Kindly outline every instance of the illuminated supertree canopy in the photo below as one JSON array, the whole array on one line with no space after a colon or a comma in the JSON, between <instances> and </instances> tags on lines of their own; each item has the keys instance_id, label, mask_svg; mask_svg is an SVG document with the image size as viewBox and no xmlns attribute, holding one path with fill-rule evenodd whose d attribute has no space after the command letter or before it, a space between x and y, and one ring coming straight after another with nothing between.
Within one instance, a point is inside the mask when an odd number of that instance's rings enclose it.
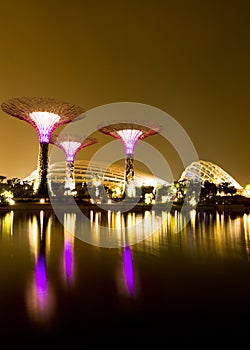
<instances>
[{"instance_id":1,"label":"illuminated supertree canopy","mask_svg":"<svg viewBox=\"0 0 250 350\"><path fill-rule=\"evenodd\" d=\"M159 127L150 127L143 125L132 123L119 123L117 124L113 124L99 128L99 131L103 133L111 136L121 141L122 142L126 153L125 180L127 196L129 197L133 197L135 193L134 182L134 169L133 160L135 145L140 141L144 139L149 136L159 133Z\"/></svg>"},{"instance_id":2,"label":"illuminated supertree canopy","mask_svg":"<svg viewBox=\"0 0 250 350\"><path fill-rule=\"evenodd\" d=\"M55 145L61 149L62 149L66 156L66 171L65 188L67 188L66 194L71 194L75 188L74 171L74 162L76 154L78 151L91 145L97 143L96 139L90 137L86 138L80 135L69 135L71 134L65 135L63 134L59 136L53 133L51 137L50 143Z\"/></svg>"},{"instance_id":3,"label":"illuminated supertree canopy","mask_svg":"<svg viewBox=\"0 0 250 350\"><path fill-rule=\"evenodd\" d=\"M69 162L74 162L75 156L77 152L84 148L93 144L97 143L97 139L89 137L87 138L83 137L85 136L77 135L59 135L53 134L51 137L50 143L55 145L59 147L59 148L63 150L66 156L66 161Z\"/></svg>"},{"instance_id":4,"label":"illuminated supertree canopy","mask_svg":"<svg viewBox=\"0 0 250 350\"><path fill-rule=\"evenodd\" d=\"M157 127L147 127L143 125L141 125L130 123L117 123L119 124L114 124L107 126L102 127L98 130L103 133L111 136L115 138L120 140L123 143L125 151L127 155L133 155L135 146L138 142L138 141L142 140L151 135L157 134L159 132L159 128Z\"/></svg>"},{"instance_id":5,"label":"illuminated supertree canopy","mask_svg":"<svg viewBox=\"0 0 250 350\"><path fill-rule=\"evenodd\" d=\"M52 133L56 128L72 121L80 119L84 116L82 107L71 104L67 102L56 100L52 98L45 98L35 97L31 98L27 97L22 97L20 98L14 98L8 100L1 105L2 110L8 114L26 122L33 126L38 134L40 143L40 147L38 161L39 177L38 182L36 185L37 195L47 197L48 193L47 184L48 154L48 147Z\"/></svg>"},{"instance_id":6,"label":"illuminated supertree canopy","mask_svg":"<svg viewBox=\"0 0 250 350\"><path fill-rule=\"evenodd\" d=\"M31 98L27 97L20 98L16 98L10 99L2 103L1 107L3 111L10 115L18 118L27 122L33 126L38 133L40 142L49 143L51 134L56 128L73 120L74 118L79 117L85 112L82 107L68 103L69 102L59 101L52 98L45 98L35 97Z\"/></svg>"}]
</instances>

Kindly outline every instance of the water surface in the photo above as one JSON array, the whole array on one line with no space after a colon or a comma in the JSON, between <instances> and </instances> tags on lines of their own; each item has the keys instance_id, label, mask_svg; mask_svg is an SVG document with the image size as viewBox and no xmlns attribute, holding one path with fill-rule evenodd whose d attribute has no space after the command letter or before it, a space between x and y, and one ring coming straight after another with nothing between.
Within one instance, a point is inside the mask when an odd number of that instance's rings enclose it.
<instances>
[{"instance_id":1,"label":"water surface","mask_svg":"<svg viewBox=\"0 0 250 350\"><path fill-rule=\"evenodd\" d=\"M83 228L81 239L73 234L78 214L63 212L64 225L51 210L25 211L9 211L0 213L0 338L10 345L15 343L24 344L33 340L56 342L72 339L87 339L91 341L114 339L117 335L125 339L132 337L147 342L147 339L166 339L167 335L187 336L193 334L208 336L223 333L243 334L249 329L250 305L250 214L235 215L197 212L185 214L164 212L122 213L89 212L90 225ZM101 247L97 243L102 241L100 225L118 226L121 244L118 248ZM138 233L140 240L135 244L129 244L130 239ZM92 244L84 241L84 237L92 237ZM136 231L132 228L137 221ZM154 233L152 227L156 228Z\"/></svg>"}]
</instances>

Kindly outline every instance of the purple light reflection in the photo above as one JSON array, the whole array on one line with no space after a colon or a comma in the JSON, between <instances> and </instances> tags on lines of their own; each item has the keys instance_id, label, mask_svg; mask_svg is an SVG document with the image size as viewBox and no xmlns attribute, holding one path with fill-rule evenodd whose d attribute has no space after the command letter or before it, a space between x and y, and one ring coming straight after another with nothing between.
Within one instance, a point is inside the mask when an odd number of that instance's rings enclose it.
<instances>
[{"instance_id":1,"label":"purple light reflection","mask_svg":"<svg viewBox=\"0 0 250 350\"><path fill-rule=\"evenodd\" d=\"M123 255L123 264L124 270L123 268L125 280L128 292L129 292L130 296L134 296L135 292L135 286L134 269L131 250L129 246L127 246L124 248Z\"/></svg>"},{"instance_id":2,"label":"purple light reflection","mask_svg":"<svg viewBox=\"0 0 250 350\"><path fill-rule=\"evenodd\" d=\"M72 241L69 239L68 238L65 242L64 247L64 257L65 271L67 282L70 283L72 282L73 268L73 256L72 245Z\"/></svg>"},{"instance_id":3,"label":"purple light reflection","mask_svg":"<svg viewBox=\"0 0 250 350\"><path fill-rule=\"evenodd\" d=\"M45 257L44 255L40 253L37 260L35 272L36 287L38 300L40 305L44 305L46 304L47 290L47 283L46 264Z\"/></svg>"}]
</instances>

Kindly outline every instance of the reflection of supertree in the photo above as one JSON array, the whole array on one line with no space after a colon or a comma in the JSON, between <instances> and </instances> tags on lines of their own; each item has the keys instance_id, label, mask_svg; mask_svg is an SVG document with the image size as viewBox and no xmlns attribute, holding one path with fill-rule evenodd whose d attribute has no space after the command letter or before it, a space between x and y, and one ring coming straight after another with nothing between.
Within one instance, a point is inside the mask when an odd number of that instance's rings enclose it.
<instances>
[{"instance_id":1,"label":"reflection of supertree","mask_svg":"<svg viewBox=\"0 0 250 350\"><path fill-rule=\"evenodd\" d=\"M73 283L74 268L73 259L74 237L75 238L74 234L75 230L76 220L76 214L74 213L64 213L64 255L63 262L64 274L67 284L70 285Z\"/></svg>"},{"instance_id":2,"label":"reflection of supertree","mask_svg":"<svg viewBox=\"0 0 250 350\"><path fill-rule=\"evenodd\" d=\"M66 177L65 188L69 188L69 194L75 188L74 173L74 163L75 157L77 152L84 148L93 144L97 143L97 139L91 137L85 138L84 136L76 135L60 135L60 136L53 134L50 139L50 143L55 145L62 149L66 156Z\"/></svg>"},{"instance_id":3,"label":"reflection of supertree","mask_svg":"<svg viewBox=\"0 0 250 350\"><path fill-rule=\"evenodd\" d=\"M134 150L135 146L138 142L138 141L142 140L151 135L153 135L159 132L159 128L152 127L148 127L141 125L130 123L119 123L117 124L113 124L108 126L100 127L99 131L120 140L123 143L126 154L125 175L126 194L128 197L132 197L135 195L134 176Z\"/></svg>"},{"instance_id":4,"label":"reflection of supertree","mask_svg":"<svg viewBox=\"0 0 250 350\"><path fill-rule=\"evenodd\" d=\"M36 97L32 98L24 97L22 98L14 98L2 103L1 107L3 111L10 115L18 118L27 122L34 127L39 136L40 148L39 150L38 165L39 176L37 188L37 195L46 197L48 195L47 182L48 160L48 150L51 134L56 128L67 123L68 123L77 117L83 116L83 110L81 107L49 98L42 98Z\"/></svg>"},{"instance_id":5,"label":"reflection of supertree","mask_svg":"<svg viewBox=\"0 0 250 350\"><path fill-rule=\"evenodd\" d=\"M46 266L46 262L44 254L40 252L36 263L35 272L35 279L36 293L39 307L43 310L46 306L47 300L48 291L47 290L47 277Z\"/></svg>"},{"instance_id":6,"label":"reflection of supertree","mask_svg":"<svg viewBox=\"0 0 250 350\"><path fill-rule=\"evenodd\" d=\"M65 236L64 247L64 260L65 266L64 264L65 269L65 273L66 279L69 284L72 282L73 270L73 247L72 238L75 236L69 235L66 238Z\"/></svg>"},{"instance_id":7,"label":"reflection of supertree","mask_svg":"<svg viewBox=\"0 0 250 350\"><path fill-rule=\"evenodd\" d=\"M134 268L133 263L131 250L129 246L125 246L124 248L123 255L123 265L124 271L123 269L124 274L124 278L126 283L127 289L130 296L134 296L135 291L135 287Z\"/></svg>"},{"instance_id":8,"label":"reflection of supertree","mask_svg":"<svg viewBox=\"0 0 250 350\"><path fill-rule=\"evenodd\" d=\"M46 258L46 232L48 220L48 217L44 215L44 211L40 211L40 248L37 259L36 264L35 273L35 277L37 296L39 303L41 308L44 308L46 304L47 294L48 296L47 285L47 279Z\"/></svg>"},{"instance_id":9,"label":"reflection of supertree","mask_svg":"<svg viewBox=\"0 0 250 350\"><path fill-rule=\"evenodd\" d=\"M50 226L49 217L46 212L40 210L40 215L39 220L35 215L30 226L30 233L31 244L34 250L36 262L35 263L34 275L33 276L27 287L27 304L28 310L32 317L33 318L40 322L45 321L52 316L55 310L55 301L54 292L51 285L48 280L46 258L46 235L50 230Z\"/></svg>"}]
</instances>

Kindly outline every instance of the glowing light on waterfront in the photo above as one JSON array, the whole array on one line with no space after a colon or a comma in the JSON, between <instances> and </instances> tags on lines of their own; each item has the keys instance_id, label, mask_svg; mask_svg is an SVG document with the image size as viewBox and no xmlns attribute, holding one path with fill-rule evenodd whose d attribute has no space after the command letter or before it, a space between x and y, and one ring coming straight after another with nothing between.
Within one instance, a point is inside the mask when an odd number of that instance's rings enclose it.
<instances>
[{"instance_id":1,"label":"glowing light on waterfront","mask_svg":"<svg viewBox=\"0 0 250 350\"><path fill-rule=\"evenodd\" d=\"M13 198L14 196L12 191L5 190L1 192L1 196L3 197L5 201L9 203L10 205L14 205L15 204L15 200ZM1 199L0 201L1 203Z\"/></svg>"}]
</instances>

